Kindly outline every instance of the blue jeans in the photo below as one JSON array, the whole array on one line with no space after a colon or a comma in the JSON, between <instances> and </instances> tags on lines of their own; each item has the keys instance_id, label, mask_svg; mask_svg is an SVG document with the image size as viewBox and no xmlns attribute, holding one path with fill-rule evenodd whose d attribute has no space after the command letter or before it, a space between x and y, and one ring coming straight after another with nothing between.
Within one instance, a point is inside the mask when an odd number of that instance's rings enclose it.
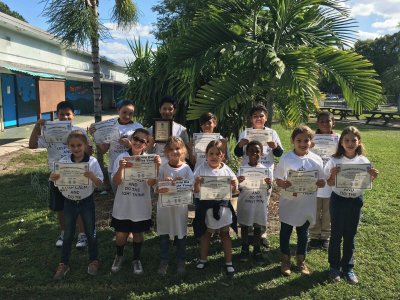
<instances>
[{"instance_id":1,"label":"blue jeans","mask_svg":"<svg viewBox=\"0 0 400 300\"><path fill-rule=\"evenodd\" d=\"M299 255L305 255L307 250L308 236L308 229L310 224L307 220L302 226L298 227L296 227L297 239L297 245L296 254ZM290 246L289 244L290 238L293 228L291 225L281 222L280 237L280 249L282 254L290 255Z\"/></svg>"},{"instance_id":2,"label":"blue jeans","mask_svg":"<svg viewBox=\"0 0 400 300\"><path fill-rule=\"evenodd\" d=\"M168 262L169 260L169 246L170 244L169 235L160 235L160 257L161 261ZM179 239L175 236L174 243L176 246L176 253L177 261L185 261L186 253L186 235L183 239Z\"/></svg>"},{"instance_id":3,"label":"blue jeans","mask_svg":"<svg viewBox=\"0 0 400 300\"><path fill-rule=\"evenodd\" d=\"M339 270L342 266L342 271L346 272L353 269L354 265L354 260L355 238L361 214L361 209L363 205L363 195L356 198L344 198L332 192L331 196L330 205L331 229L331 235L328 252L328 256L330 267ZM343 254L341 257L341 244L343 238Z\"/></svg>"},{"instance_id":4,"label":"blue jeans","mask_svg":"<svg viewBox=\"0 0 400 300\"><path fill-rule=\"evenodd\" d=\"M96 260L98 257L98 250L96 233L95 222L95 207L93 195L92 195L80 201L73 201L68 199L64 197L64 220L65 224L63 244L61 254L61 262L65 264L69 263L72 241L74 237L75 233L76 225L76 221L79 214L83 221L85 232L87 237L88 245L88 250L90 261Z\"/></svg>"}]
</instances>

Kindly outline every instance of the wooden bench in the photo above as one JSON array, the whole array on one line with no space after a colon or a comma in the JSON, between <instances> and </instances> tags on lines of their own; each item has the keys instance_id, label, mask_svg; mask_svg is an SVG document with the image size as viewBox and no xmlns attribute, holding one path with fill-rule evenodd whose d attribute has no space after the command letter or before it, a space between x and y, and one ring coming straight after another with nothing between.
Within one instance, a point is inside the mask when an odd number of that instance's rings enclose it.
<instances>
[{"instance_id":1,"label":"wooden bench","mask_svg":"<svg viewBox=\"0 0 400 300\"><path fill-rule=\"evenodd\" d=\"M330 112L334 115L336 116L340 116L340 120L345 119L347 119L347 117L356 117L357 120L360 120L360 114L355 112L354 110L349 108L333 107L328 106L330 107L324 106L326 107L320 107L320 110L326 110Z\"/></svg>"},{"instance_id":2,"label":"wooden bench","mask_svg":"<svg viewBox=\"0 0 400 300\"><path fill-rule=\"evenodd\" d=\"M370 116L367 116L366 119L366 124L369 124L370 121L375 120L384 120L384 125L385 125L389 122L395 120L400 120L400 112L392 112L374 111L365 111L364 114L370 114Z\"/></svg>"}]
</instances>

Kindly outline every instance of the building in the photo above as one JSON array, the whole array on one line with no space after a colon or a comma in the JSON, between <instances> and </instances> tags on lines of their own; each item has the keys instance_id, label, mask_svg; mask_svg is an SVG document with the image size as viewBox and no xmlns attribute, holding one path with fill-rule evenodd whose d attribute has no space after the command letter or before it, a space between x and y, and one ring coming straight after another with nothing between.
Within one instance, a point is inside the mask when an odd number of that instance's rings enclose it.
<instances>
[{"instance_id":1,"label":"building","mask_svg":"<svg viewBox=\"0 0 400 300\"><path fill-rule=\"evenodd\" d=\"M19 126L35 122L38 118L53 119L56 104L61 101L68 100L73 102L77 113L93 113L92 72L91 53L72 47L67 49L61 45L60 41L47 32L0 12L0 129L15 126ZM128 78L125 72L125 68L103 57L101 62L103 110L113 107L116 99L121 96L122 89Z\"/></svg>"}]
</instances>

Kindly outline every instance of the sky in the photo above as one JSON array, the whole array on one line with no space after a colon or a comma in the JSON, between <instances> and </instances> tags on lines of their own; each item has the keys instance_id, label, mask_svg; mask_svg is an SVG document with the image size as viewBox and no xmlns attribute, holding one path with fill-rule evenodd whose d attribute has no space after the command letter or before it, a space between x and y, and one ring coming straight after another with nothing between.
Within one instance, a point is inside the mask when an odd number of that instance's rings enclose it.
<instances>
[{"instance_id":1,"label":"sky","mask_svg":"<svg viewBox=\"0 0 400 300\"><path fill-rule=\"evenodd\" d=\"M124 66L126 61L132 61L133 57L126 41L139 38L144 41L148 41L155 48L157 42L151 32L158 16L150 9L161 0L135 0L140 12L139 21L129 32L123 32L116 30L115 24L111 23L110 18L114 0L100 0L99 12L101 21L110 29L112 39L107 40L100 42L100 54L117 62ZM359 39L363 40L368 39L374 39L381 36L394 33L400 30L400 0L350 0L344 4L351 9L351 17L357 21L358 25L357 31ZM46 20L41 14L45 4L39 0L0 0L14 10L21 14L31 25L36 26L44 30L48 28Z\"/></svg>"}]
</instances>

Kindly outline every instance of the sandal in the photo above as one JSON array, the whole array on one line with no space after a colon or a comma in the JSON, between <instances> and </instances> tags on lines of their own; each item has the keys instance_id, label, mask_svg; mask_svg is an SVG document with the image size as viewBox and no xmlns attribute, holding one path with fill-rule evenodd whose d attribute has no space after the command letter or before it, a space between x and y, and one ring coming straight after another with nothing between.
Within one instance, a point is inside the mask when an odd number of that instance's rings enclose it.
<instances>
[{"instance_id":1,"label":"sandal","mask_svg":"<svg viewBox=\"0 0 400 300\"><path fill-rule=\"evenodd\" d=\"M196 265L196 269L202 270L205 269L208 262L206 261L201 261L199 260Z\"/></svg>"}]
</instances>

